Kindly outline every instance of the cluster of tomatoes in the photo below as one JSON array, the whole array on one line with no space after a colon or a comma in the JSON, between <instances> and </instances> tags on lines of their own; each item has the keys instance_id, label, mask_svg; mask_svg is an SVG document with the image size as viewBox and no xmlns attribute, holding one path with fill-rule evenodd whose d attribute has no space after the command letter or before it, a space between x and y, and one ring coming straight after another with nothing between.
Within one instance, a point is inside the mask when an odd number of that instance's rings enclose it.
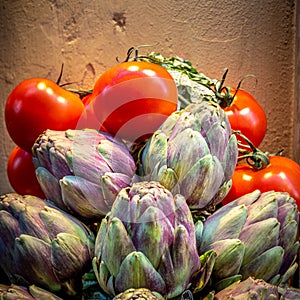
<instances>
[{"instance_id":1,"label":"cluster of tomatoes","mask_svg":"<svg viewBox=\"0 0 300 300\"><path fill-rule=\"evenodd\" d=\"M7 172L10 183L17 193L43 196L35 175L35 169L32 162L31 148L39 135L47 129L58 130L92 128L109 132L113 135L131 141L139 141L144 140L151 135L168 116L177 109L178 95L175 83L168 71L164 68L156 64L143 61L122 62L109 69L101 75L89 93L84 97L79 93L68 90L53 81L43 78L32 78L22 82L14 88L7 100L5 110L6 127L10 136L17 146L13 150L8 160ZM268 165L260 169L255 168L247 163L238 163L232 179L232 188L222 203L227 203L246 193L260 188L261 192L271 190L288 192L296 199L300 206L300 166L292 160L282 156L270 156ZM233 130L238 130L252 142L254 147L258 147L264 138L267 128L267 121L265 112L255 99L247 91L239 89L230 89L233 99L229 107L224 108ZM241 144L246 141L240 138Z\"/></svg>"}]
</instances>

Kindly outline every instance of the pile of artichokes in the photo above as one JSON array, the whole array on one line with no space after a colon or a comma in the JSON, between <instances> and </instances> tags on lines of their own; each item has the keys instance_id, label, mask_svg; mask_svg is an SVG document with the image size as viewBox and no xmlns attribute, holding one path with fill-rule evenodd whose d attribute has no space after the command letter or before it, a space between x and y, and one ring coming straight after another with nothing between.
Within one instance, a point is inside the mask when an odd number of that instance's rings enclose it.
<instances>
[{"instance_id":1,"label":"pile of artichokes","mask_svg":"<svg viewBox=\"0 0 300 300\"><path fill-rule=\"evenodd\" d=\"M217 103L215 93L209 88L214 81L204 76L196 84L180 68L186 62L173 60L168 62L168 67L178 87L181 108L172 114L167 119L139 149L137 157L126 141L116 139L108 133L91 129L59 131L47 130L39 136L32 148L37 177L45 196L45 200L31 195L5 194L0 197L0 299L105 299L116 300L194 299L210 300L217 299L300 299L300 291L292 285L297 270L299 217L296 201L287 193L270 191L263 193L257 190L223 206L221 203L231 187L231 178L238 159L238 143L225 114ZM162 66L166 62L159 55L155 55Z\"/></svg>"}]
</instances>

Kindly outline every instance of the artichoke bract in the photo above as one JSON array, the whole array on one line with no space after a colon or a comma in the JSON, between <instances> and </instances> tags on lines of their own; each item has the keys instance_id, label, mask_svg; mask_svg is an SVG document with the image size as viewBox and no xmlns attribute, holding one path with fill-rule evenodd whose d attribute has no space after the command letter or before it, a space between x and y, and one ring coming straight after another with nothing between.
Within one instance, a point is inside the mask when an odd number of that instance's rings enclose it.
<instances>
[{"instance_id":1,"label":"artichoke bract","mask_svg":"<svg viewBox=\"0 0 300 300\"><path fill-rule=\"evenodd\" d=\"M60 131L48 130L40 135L33 147L33 161L36 168L37 177L46 198L59 207L75 215L80 218L90 221L99 220L109 211L116 195L121 189L129 185L135 172L135 164L134 160L124 144L113 138L110 134L93 130L74 130Z\"/></svg>"},{"instance_id":2,"label":"artichoke bract","mask_svg":"<svg viewBox=\"0 0 300 300\"><path fill-rule=\"evenodd\" d=\"M33 284L55 293L60 293L67 296L72 296L76 295L81 286L81 276L85 272L87 267L91 267L91 262L94 252L94 247L95 237L89 228L74 217L41 199L34 196L23 196L16 194L7 194L0 197L0 265L9 279L11 283L24 285L28 286Z\"/></svg>"},{"instance_id":3,"label":"artichoke bract","mask_svg":"<svg viewBox=\"0 0 300 300\"><path fill-rule=\"evenodd\" d=\"M197 252L193 219L190 211L183 196L178 194L173 196L171 192L157 182L137 182L128 187L121 190L117 196L110 213L103 219L96 237L95 248L95 256L93 260L93 268L101 288L108 294L116 295L130 288L146 288L169 299L179 295L189 286L192 276L200 267L200 259Z\"/></svg>"},{"instance_id":4,"label":"artichoke bract","mask_svg":"<svg viewBox=\"0 0 300 300\"><path fill-rule=\"evenodd\" d=\"M212 274L212 281L218 289L222 289L232 282L252 276L275 285L284 284L291 278L298 266L296 260L299 247L298 234L299 215L296 202L288 193L270 191L262 193L257 190L253 192L245 195L219 209L211 215L203 222L199 221L195 224L197 245L199 254L206 252L208 250L214 250L217 254Z\"/></svg>"},{"instance_id":5,"label":"artichoke bract","mask_svg":"<svg viewBox=\"0 0 300 300\"><path fill-rule=\"evenodd\" d=\"M227 194L231 186L231 178L237 162L238 150L236 137L232 132L228 119L225 113L218 104L207 101L190 104L185 108L170 115L166 120L147 142L144 148L140 153L140 169L139 173L143 180L151 180L158 181L167 188L174 193L180 193L185 197L188 204L191 209L206 209L210 206L214 206L222 201Z\"/></svg>"}]
</instances>

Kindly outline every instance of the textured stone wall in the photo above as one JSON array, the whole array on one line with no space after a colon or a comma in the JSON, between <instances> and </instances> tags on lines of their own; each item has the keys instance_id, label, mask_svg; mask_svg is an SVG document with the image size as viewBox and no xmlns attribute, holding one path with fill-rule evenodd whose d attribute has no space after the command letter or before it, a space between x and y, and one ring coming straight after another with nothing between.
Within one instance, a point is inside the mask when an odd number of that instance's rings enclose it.
<instances>
[{"instance_id":1,"label":"textured stone wall","mask_svg":"<svg viewBox=\"0 0 300 300\"><path fill-rule=\"evenodd\" d=\"M3 114L6 99L9 93L20 81L32 77L46 77L55 81L60 71L61 63L65 64L63 82L77 82L74 88L91 88L98 77L103 71L116 63L116 56L122 61L129 47L145 44L159 44L145 49L146 53L154 50L166 56L178 55L188 59L201 71L213 78L221 78L224 68L229 68L226 85L235 86L244 75L251 73L257 77L257 85L252 78L245 81L243 87L253 94L265 109L268 120L268 131L261 149L272 152L284 148L287 156L293 156L294 121L293 108L295 104L294 88L295 58L295 0L230 0L203 0L197 1L187 0L126 0L69 1L57 0L2 0L0 6L0 132L1 136L0 151L0 193L11 191L6 175L6 165L8 156L14 145L6 132Z\"/></svg>"}]
</instances>

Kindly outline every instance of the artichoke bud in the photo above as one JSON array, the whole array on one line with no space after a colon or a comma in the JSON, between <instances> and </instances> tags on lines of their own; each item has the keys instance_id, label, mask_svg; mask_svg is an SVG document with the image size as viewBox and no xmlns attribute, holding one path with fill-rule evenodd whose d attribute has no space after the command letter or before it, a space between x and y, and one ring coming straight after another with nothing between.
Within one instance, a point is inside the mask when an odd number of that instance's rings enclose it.
<instances>
[{"instance_id":1,"label":"artichoke bud","mask_svg":"<svg viewBox=\"0 0 300 300\"><path fill-rule=\"evenodd\" d=\"M122 189L117 196L111 210L102 221L96 237L95 254L93 261L93 268L101 288L112 295L123 292L129 288L147 288L160 294L168 299L179 296L190 283L192 276L200 266L200 260L196 247L195 230L191 213L183 195L174 195L157 181L134 182L130 187Z\"/></svg>"},{"instance_id":2,"label":"artichoke bud","mask_svg":"<svg viewBox=\"0 0 300 300\"><path fill-rule=\"evenodd\" d=\"M228 119L225 113L218 104L206 101L191 104L179 111L172 113L146 143L145 147L139 152L139 159L142 171L141 175L148 180L158 181L163 185L174 193L180 193L185 197L190 208L204 210L208 207L213 206L221 202L226 195L231 184L230 181L237 162L238 149L236 139L232 133ZM172 174L171 179L167 176L167 180L163 174L169 169L173 170L174 176L169 170L167 175Z\"/></svg>"},{"instance_id":3,"label":"artichoke bud","mask_svg":"<svg viewBox=\"0 0 300 300\"><path fill-rule=\"evenodd\" d=\"M221 207L212 214L203 222L198 221L195 226L196 230L197 248L200 255L207 251L212 250L216 252L217 256L212 274L212 278L216 279L213 283L215 289L224 288L237 276L245 279L250 276L262 279L270 283L285 284L295 271L297 263L296 264L297 253L299 249L298 232L299 223L298 219L297 202L286 193L270 191L262 193L257 190L239 198L232 202Z\"/></svg>"},{"instance_id":4,"label":"artichoke bud","mask_svg":"<svg viewBox=\"0 0 300 300\"><path fill-rule=\"evenodd\" d=\"M89 129L82 130L68 130L64 131L46 130L36 141L33 147L33 158L38 180L44 193L46 198L62 209L75 215L82 220L98 221L102 219L110 209L116 195L121 189L130 184L135 174L136 168L134 159L125 144L113 138L110 134Z\"/></svg>"},{"instance_id":5,"label":"artichoke bud","mask_svg":"<svg viewBox=\"0 0 300 300\"><path fill-rule=\"evenodd\" d=\"M0 210L1 228L7 228L7 231L0 230L0 247L1 253L0 266L13 283L21 283L27 285L34 284L55 293L60 293L65 296L75 296L80 288L78 281L89 264L93 256L94 250L94 235L90 229L84 224L67 213L59 209L48 202L34 196L23 196L16 194L8 194L0 197ZM13 230L15 231L15 235L7 234Z\"/></svg>"}]
</instances>

